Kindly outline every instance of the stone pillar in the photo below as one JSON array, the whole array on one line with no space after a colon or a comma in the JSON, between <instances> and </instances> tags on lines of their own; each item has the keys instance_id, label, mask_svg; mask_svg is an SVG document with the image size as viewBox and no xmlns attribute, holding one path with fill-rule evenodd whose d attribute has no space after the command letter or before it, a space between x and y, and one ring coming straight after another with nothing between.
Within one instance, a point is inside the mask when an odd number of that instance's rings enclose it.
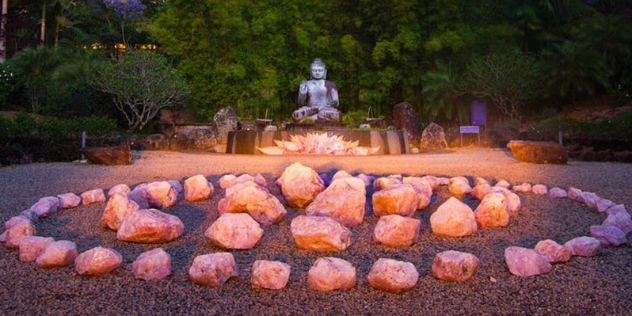
<instances>
[{"instance_id":1,"label":"stone pillar","mask_svg":"<svg viewBox=\"0 0 632 316\"><path fill-rule=\"evenodd\" d=\"M407 132L409 144L413 144L414 147L418 147L420 143L421 137L420 119L418 115L413 106L410 103L405 102L394 105L393 112L394 124L396 129Z\"/></svg>"}]
</instances>

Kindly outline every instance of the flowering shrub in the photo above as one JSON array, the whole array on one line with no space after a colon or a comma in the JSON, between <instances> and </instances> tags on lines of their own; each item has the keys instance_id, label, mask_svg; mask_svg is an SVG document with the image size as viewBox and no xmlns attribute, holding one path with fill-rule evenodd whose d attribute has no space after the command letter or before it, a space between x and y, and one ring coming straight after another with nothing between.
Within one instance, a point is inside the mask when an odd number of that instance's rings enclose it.
<instances>
[{"instance_id":1,"label":"flowering shrub","mask_svg":"<svg viewBox=\"0 0 632 316\"><path fill-rule=\"evenodd\" d=\"M113 11L114 15L118 18L125 21L130 21L134 20L143 15L143 13L146 7L140 0L102 0L107 8Z\"/></svg>"}]
</instances>

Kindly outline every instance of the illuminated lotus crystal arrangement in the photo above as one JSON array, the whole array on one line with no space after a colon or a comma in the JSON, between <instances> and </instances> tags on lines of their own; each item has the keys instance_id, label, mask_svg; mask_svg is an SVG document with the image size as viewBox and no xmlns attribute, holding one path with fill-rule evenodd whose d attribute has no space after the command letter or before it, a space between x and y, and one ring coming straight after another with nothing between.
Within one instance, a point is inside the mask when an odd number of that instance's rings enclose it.
<instances>
[{"instance_id":1,"label":"illuminated lotus crystal arrangement","mask_svg":"<svg viewBox=\"0 0 632 316\"><path fill-rule=\"evenodd\" d=\"M277 146L256 148L266 155L306 154L317 155L370 155L377 152L380 148L358 146L358 141L345 141L343 137L334 134L330 135L326 133L309 133L305 135L290 135L290 141L274 140Z\"/></svg>"}]
</instances>

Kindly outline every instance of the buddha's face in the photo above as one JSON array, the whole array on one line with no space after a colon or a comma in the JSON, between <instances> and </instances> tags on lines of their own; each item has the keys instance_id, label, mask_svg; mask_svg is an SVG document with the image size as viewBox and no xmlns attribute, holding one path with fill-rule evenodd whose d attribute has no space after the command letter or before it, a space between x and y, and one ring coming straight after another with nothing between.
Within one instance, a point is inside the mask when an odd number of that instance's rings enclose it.
<instances>
[{"instance_id":1,"label":"buddha's face","mask_svg":"<svg viewBox=\"0 0 632 316\"><path fill-rule=\"evenodd\" d=\"M324 79L325 77L326 71L324 67L319 65L312 65L311 68L311 77L318 80L320 79Z\"/></svg>"}]
</instances>

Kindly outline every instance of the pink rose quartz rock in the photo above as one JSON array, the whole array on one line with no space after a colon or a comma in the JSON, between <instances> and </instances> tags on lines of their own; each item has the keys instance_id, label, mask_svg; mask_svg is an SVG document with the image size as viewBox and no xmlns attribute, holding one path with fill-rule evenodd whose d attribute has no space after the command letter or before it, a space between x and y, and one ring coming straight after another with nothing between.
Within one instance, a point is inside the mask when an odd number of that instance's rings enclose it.
<instances>
[{"instance_id":1,"label":"pink rose quartz rock","mask_svg":"<svg viewBox=\"0 0 632 316\"><path fill-rule=\"evenodd\" d=\"M373 240L377 243L389 247L407 247L413 244L418 238L421 225L421 221L413 218L400 216L401 215L387 215L381 217L375 227L373 235Z\"/></svg>"},{"instance_id":2,"label":"pink rose quartz rock","mask_svg":"<svg viewBox=\"0 0 632 316\"><path fill-rule=\"evenodd\" d=\"M291 270L291 266L285 263L277 261L260 260L256 260L253 265L252 270L252 278L251 280L252 288L259 289L280 290L285 288L289 280Z\"/></svg>"},{"instance_id":3,"label":"pink rose quartz rock","mask_svg":"<svg viewBox=\"0 0 632 316\"><path fill-rule=\"evenodd\" d=\"M479 263L479 259L472 254L456 251L449 250L437 254L434 258L432 264L432 272L433 276L439 279L452 282L464 282L470 279L477 271Z\"/></svg>"},{"instance_id":4,"label":"pink rose quartz rock","mask_svg":"<svg viewBox=\"0 0 632 316\"><path fill-rule=\"evenodd\" d=\"M577 256L590 257L595 256L601 248L601 242L597 239L592 237L582 236L581 237L577 237L566 242L564 246L571 250L572 254Z\"/></svg>"},{"instance_id":5,"label":"pink rose quartz rock","mask_svg":"<svg viewBox=\"0 0 632 316\"><path fill-rule=\"evenodd\" d=\"M161 280L166 278L172 273L171 256L161 248L157 248L152 250L141 253L133 263L132 266L132 271L136 279L148 280Z\"/></svg>"},{"instance_id":6,"label":"pink rose quartz rock","mask_svg":"<svg viewBox=\"0 0 632 316\"><path fill-rule=\"evenodd\" d=\"M621 214L630 218L631 216L627 211L624 205L623 204L619 204L611 207L606 210L605 213L609 215L617 214Z\"/></svg>"},{"instance_id":7,"label":"pink rose quartz rock","mask_svg":"<svg viewBox=\"0 0 632 316\"><path fill-rule=\"evenodd\" d=\"M426 208L430 204L433 192L432 186L428 180L421 177L404 177L402 181L404 184L408 184L412 185L417 192L418 198L418 202L417 209L422 210Z\"/></svg>"},{"instance_id":8,"label":"pink rose quartz rock","mask_svg":"<svg viewBox=\"0 0 632 316\"><path fill-rule=\"evenodd\" d=\"M345 250L351 243L351 238L352 234L350 230L333 219L327 217L317 216L307 216L299 215L292 220L291 225L291 233L298 247L302 249L324 252L331 251L337 252Z\"/></svg>"},{"instance_id":9,"label":"pink rose quartz rock","mask_svg":"<svg viewBox=\"0 0 632 316\"><path fill-rule=\"evenodd\" d=\"M456 198L452 197L438 207L438 209L430 216L430 223L433 234L438 236L457 237L467 236L475 233L478 227L476 221L474 213L469 206L465 204Z\"/></svg>"},{"instance_id":10,"label":"pink rose quartz rock","mask_svg":"<svg viewBox=\"0 0 632 316\"><path fill-rule=\"evenodd\" d=\"M315 197L313 201L305 210L306 215L326 216L334 219L345 226L354 226L362 223L365 214L366 200L366 188L363 181L357 178L351 177L334 179L333 182L322 192Z\"/></svg>"},{"instance_id":11,"label":"pink rose quartz rock","mask_svg":"<svg viewBox=\"0 0 632 316\"><path fill-rule=\"evenodd\" d=\"M163 209L171 207L175 205L177 201L178 192L171 186L169 182L165 181L158 181L156 182L152 182L143 187L144 190L146 190L146 195L149 207L159 209Z\"/></svg>"},{"instance_id":12,"label":"pink rose quartz rock","mask_svg":"<svg viewBox=\"0 0 632 316\"><path fill-rule=\"evenodd\" d=\"M344 170L338 170L333 176L331 180L333 181L338 179L354 177L346 171Z\"/></svg>"},{"instance_id":13,"label":"pink rose quartz rock","mask_svg":"<svg viewBox=\"0 0 632 316\"><path fill-rule=\"evenodd\" d=\"M390 188L394 186L402 184L402 181L399 177L395 176L390 176L388 177L380 177L374 180L373 183L373 187L375 191L385 190Z\"/></svg>"},{"instance_id":14,"label":"pink rose quartz rock","mask_svg":"<svg viewBox=\"0 0 632 316\"><path fill-rule=\"evenodd\" d=\"M31 209L28 209L21 212L19 216L23 217L34 223L38 221L39 217L36 211Z\"/></svg>"},{"instance_id":15,"label":"pink rose quartz rock","mask_svg":"<svg viewBox=\"0 0 632 316\"><path fill-rule=\"evenodd\" d=\"M422 178L423 179L427 181L428 181L431 186L433 191L437 189L440 185L440 181L439 180L436 176L427 175L420 178Z\"/></svg>"},{"instance_id":16,"label":"pink rose quartz rock","mask_svg":"<svg viewBox=\"0 0 632 316\"><path fill-rule=\"evenodd\" d=\"M184 233L184 225L178 217L164 213L155 209L149 209L147 210L139 210L130 214L124 218L117 232L117 239L122 241L142 243L165 243L179 238Z\"/></svg>"},{"instance_id":17,"label":"pink rose quartz rock","mask_svg":"<svg viewBox=\"0 0 632 316\"><path fill-rule=\"evenodd\" d=\"M36 260L41 254L54 240L54 239L50 237L30 236L24 236L21 240L19 244L19 260L23 262L31 262Z\"/></svg>"},{"instance_id":18,"label":"pink rose quartz rock","mask_svg":"<svg viewBox=\"0 0 632 316\"><path fill-rule=\"evenodd\" d=\"M437 177L437 180L439 184L439 186L449 186L451 178L445 177Z\"/></svg>"},{"instance_id":19,"label":"pink rose quartz rock","mask_svg":"<svg viewBox=\"0 0 632 316\"><path fill-rule=\"evenodd\" d=\"M492 192L485 196L474 212L474 213L478 227L483 228L489 228L504 227L508 225L509 221L509 213L507 209L508 202L504 194L497 192Z\"/></svg>"},{"instance_id":20,"label":"pink rose quartz rock","mask_svg":"<svg viewBox=\"0 0 632 316\"><path fill-rule=\"evenodd\" d=\"M597 202L601 199L598 195L593 192L587 192L583 191L577 198L576 201L585 204L587 208L593 209L597 209Z\"/></svg>"},{"instance_id":21,"label":"pink rose quartz rock","mask_svg":"<svg viewBox=\"0 0 632 316\"><path fill-rule=\"evenodd\" d=\"M80 195L83 202L83 205L87 205L99 203L104 203L106 200L104 192L102 189L95 189L87 191L84 192Z\"/></svg>"},{"instance_id":22,"label":"pink rose quartz rock","mask_svg":"<svg viewBox=\"0 0 632 316\"><path fill-rule=\"evenodd\" d=\"M222 215L206 230L205 235L214 245L226 249L232 249L245 250L254 248L262 237L264 232L260 225L249 214L243 213L227 213Z\"/></svg>"},{"instance_id":23,"label":"pink rose quartz rock","mask_svg":"<svg viewBox=\"0 0 632 316\"><path fill-rule=\"evenodd\" d=\"M80 205L81 203L81 197L73 193L64 193L66 194L61 194L57 196L57 197L59 201L59 207L63 209L69 209L74 208Z\"/></svg>"},{"instance_id":24,"label":"pink rose quartz rock","mask_svg":"<svg viewBox=\"0 0 632 316\"><path fill-rule=\"evenodd\" d=\"M569 199L574 200L576 201L581 195L582 194L582 190L578 189L579 188L570 187L567 192L567 195Z\"/></svg>"},{"instance_id":25,"label":"pink rose quartz rock","mask_svg":"<svg viewBox=\"0 0 632 316\"><path fill-rule=\"evenodd\" d=\"M107 195L109 197L116 193L121 194L127 196L131 191L130 187L126 184L118 184L109 189Z\"/></svg>"},{"instance_id":26,"label":"pink rose quartz rock","mask_svg":"<svg viewBox=\"0 0 632 316\"><path fill-rule=\"evenodd\" d=\"M309 288L321 292L328 292L338 290L344 290L353 288L356 283L356 270L351 263L345 260L333 257L324 257L316 260L309 270L307 283Z\"/></svg>"},{"instance_id":27,"label":"pink rose quartz rock","mask_svg":"<svg viewBox=\"0 0 632 316\"><path fill-rule=\"evenodd\" d=\"M360 174L355 177L363 181L365 185L365 188L368 188L372 186L375 179L375 177L364 174Z\"/></svg>"},{"instance_id":28,"label":"pink rose quartz rock","mask_svg":"<svg viewBox=\"0 0 632 316\"><path fill-rule=\"evenodd\" d=\"M536 184L532 186L532 192L535 194L541 195L545 195L548 194L548 189L546 185L540 184Z\"/></svg>"},{"instance_id":29,"label":"pink rose quartz rock","mask_svg":"<svg viewBox=\"0 0 632 316\"><path fill-rule=\"evenodd\" d=\"M235 184L237 179L237 178L235 175L231 174L227 174L223 176L221 176L218 180L218 184L221 189L225 189Z\"/></svg>"},{"instance_id":30,"label":"pink rose quartz rock","mask_svg":"<svg viewBox=\"0 0 632 316\"><path fill-rule=\"evenodd\" d=\"M51 268L62 267L67 266L73 264L74 261L78 254L75 242L65 240L61 240L52 242L40 255L36 260L37 267L42 268Z\"/></svg>"},{"instance_id":31,"label":"pink rose quartz rock","mask_svg":"<svg viewBox=\"0 0 632 316\"><path fill-rule=\"evenodd\" d=\"M220 287L229 279L239 275L234 257L231 253L215 253L211 254L201 255L194 258L192 265L189 270L190 279L194 282L202 285L214 288Z\"/></svg>"},{"instance_id":32,"label":"pink rose quartz rock","mask_svg":"<svg viewBox=\"0 0 632 316\"><path fill-rule=\"evenodd\" d=\"M482 183L475 185L475 186L470 194L475 198L479 200L482 200L491 190L491 186L487 183Z\"/></svg>"},{"instance_id":33,"label":"pink rose quartz rock","mask_svg":"<svg viewBox=\"0 0 632 316\"><path fill-rule=\"evenodd\" d=\"M210 198L214 191L214 186L202 175L200 174L189 178L184 181L184 192L185 200L193 202L198 201L206 200Z\"/></svg>"},{"instance_id":34,"label":"pink rose quartz rock","mask_svg":"<svg viewBox=\"0 0 632 316\"><path fill-rule=\"evenodd\" d=\"M536 252L546 257L550 263L563 263L569 261L572 256L572 251L567 247L559 244L551 239L547 239L538 242L534 248Z\"/></svg>"},{"instance_id":35,"label":"pink rose quartz rock","mask_svg":"<svg viewBox=\"0 0 632 316\"><path fill-rule=\"evenodd\" d=\"M591 236L599 240L604 247L613 246L620 246L626 244L627 242L626 234L620 229L616 226L610 225L591 225L590 230Z\"/></svg>"},{"instance_id":36,"label":"pink rose quartz rock","mask_svg":"<svg viewBox=\"0 0 632 316\"><path fill-rule=\"evenodd\" d=\"M608 199L600 198L597 202L596 207L599 213L604 213L610 208L616 205L617 204Z\"/></svg>"},{"instance_id":37,"label":"pink rose quartz rock","mask_svg":"<svg viewBox=\"0 0 632 316\"><path fill-rule=\"evenodd\" d=\"M253 181L245 181L234 185L226 189L225 193L225 197L220 200L218 206L218 211L220 214L231 213L249 213L255 220L264 225L270 225L278 222L283 219L287 212L285 208L278 199L264 188Z\"/></svg>"},{"instance_id":38,"label":"pink rose quartz rock","mask_svg":"<svg viewBox=\"0 0 632 316\"><path fill-rule=\"evenodd\" d=\"M500 187L492 187L491 193L492 192L500 192L504 194L507 199L507 212L508 210L510 216L514 217L518 216L519 211L521 208L522 204L519 196L515 193L510 191L510 190Z\"/></svg>"},{"instance_id":39,"label":"pink rose quartz rock","mask_svg":"<svg viewBox=\"0 0 632 316\"><path fill-rule=\"evenodd\" d=\"M524 277L528 277L547 273L551 271L552 267L547 257L541 255L534 250L521 247L510 246L506 249L504 255L506 263L511 273L517 276Z\"/></svg>"},{"instance_id":40,"label":"pink rose quartz rock","mask_svg":"<svg viewBox=\"0 0 632 316\"><path fill-rule=\"evenodd\" d=\"M619 212L617 213L609 214L601 225L607 225L614 226L618 228L626 235L632 232L632 220L628 213Z\"/></svg>"},{"instance_id":41,"label":"pink rose quartz rock","mask_svg":"<svg viewBox=\"0 0 632 316\"><path fill-rule=\"evenodd\" d=\"M184 188L181 182L176 180L168 180L169 185L178 193L179 193L183 192Z\"/></svg>"},{"instance_id":42,"label":"pink rose quartz rock","mask_svg":"<svg viewBox=\"0 0 632 316\"><path fill-rule=\"evenodd\" d=\"M33 236L37 234L36 228L32 222L25 217L21 216L15 216L5 223L4 242L8 248L15 249L19 248L20 243L22 238L26 236Z\"/></svg>"},{"instance_id":43,"label":"pink rose quartz rock","mask_svg":"<svg viewBox=\"0 0 632 316\"><path fill-rule=\"evenodd\" d=\"M451 194L458 197L471 193L472 189L469 183L468 179L462 176L457 176L459 177L454 177L450 178L450 180L448 188Z\"/></svg>"},{"instance_id":44,"label":"pink rose quartz rock","mask_svg":"<svg viewBox=\"0 0 632 316\"><path fill-rule=\"evenodd\" d=\"M37 214L38 218L46 217L53 213L57 211L60 205L58 197L44 197L37 200L39 201L35 203L29 208Z\"/></svg>"},{"instance_id":45,"label":"pink rose quartz rock","mask_svg":"<svg viewBox=\"0 0 632 316\"><path fill-rule=\"evenodd\" d=\"M120 266L123 259L121 254L112 249L100 247L96 247L78 255L74 261L75 269L79 275L97 276L107 274Z\"/></svg>"},{"instance_id":46,"label":"pink rose quartz rock","mask_svg":"<svg viewBox=\"0 0 632 316\"><path fill-rule=\"evenodd\" d=\"M279 179L275 182L280 188L288 206L299 208L304 208L311 203L317 195L325 189L325 184L316 171L297 162L287 167Z\"/></svg>"},{"instance_id":47,"label":"pink rose quartz rock","mask_svg":"<svg viewBox=\"0 0 632 316\"><path fill-rule=\"evenodd\" d=\"M394 215L395 214L405 216L412 216L417 209L419 204L419 200L416 189L412 185L404 184L392 186L390 188L378 191L373 193L372 198L373 211L376 216Z\"/></svg>"},{"instance_id":48,"label":"pink rose quartz rock","mask_svg":"<svg viewBox=\"0 0 632 316\"><path fill-rule=\"evenodd\" d=\"M146 209L150 208L148 198L148 194L146 189L145 191L146 184L141 184L136 187L128 194L128 198L136 203L140 208L141 209Z\"/></svg>"},{"instance_id":49,"label":"pink rose quartz rock","mask_svg":"<svg viewBox=\"0 0 632 316\"><path fill-rule=\"evenodd\" d=\"M507 181L503 179L502 179L498 181L494 186L503 188L508 189L511 187L511 184Z\"/></svg>"},{"instance_id":50,"label":"pink rose quartz rock","mask_svg":"<svg viewBox=\"0 0 632 316\"><path fill-rule=\"evenodd\" d=\"M419 278L419 274L415 267L412 263L383 258L379 258L373 265L367 277L370 284L373 288L393 293L400 293L412 289L416 284Z\"/></svg>"},{"instance_id":51,"label":"pink rose quartz rock","mask_svg":"<svg viewBox=\"0 0 632 316\"><path fill-rule=\"evenodd\" d=\"M564 190L558 187L554 187L549 190L549 197L552 198L567 198L568 196L567 192Z\"/></svg>"},{"instance_id":52,"label":"pink rose quartz rock","mask_svg":"<svg viewBox=\"0 0 632 316\"><path fill-rule=\"evenodd\" d=\"M127 195L123 195L119 193L113 193L108 201L102 214L101 221L101 225L106 228L113 230L118 230L124 218L140 209L137 203L129 199L128 199Z\"/></svg>"},{"instance_id":53,"label":"pink rose quartz rock","mask_svg":"<svg viewBox=\"0 0 632 316\"><path fill-rule=\"evenodd\" d=\"M512 188L513 191L519 193L528 193L532 192L532 185L529 183L523 182L525 183L523 183L519 185L514 185Z\"/></svg>"}]
</instances>

